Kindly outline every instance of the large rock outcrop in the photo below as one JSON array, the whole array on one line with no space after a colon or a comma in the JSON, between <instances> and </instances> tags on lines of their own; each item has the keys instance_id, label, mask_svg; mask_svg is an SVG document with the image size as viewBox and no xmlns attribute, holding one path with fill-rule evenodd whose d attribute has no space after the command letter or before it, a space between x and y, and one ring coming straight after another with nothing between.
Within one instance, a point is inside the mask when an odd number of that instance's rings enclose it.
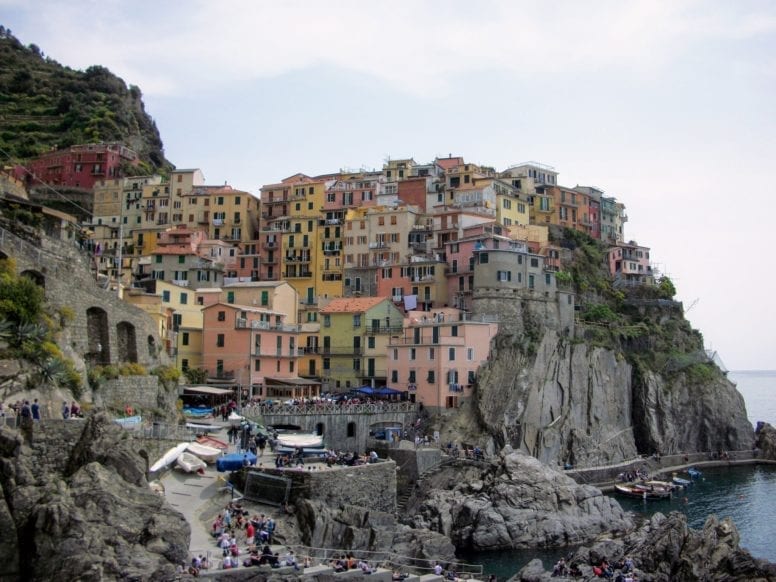
<instances>
[{"instance_id":1,"label":"large rock outcrop","mask_svg":"<svg viewBox=\"0 0 776 582\"><path fill-rule=\"evenodd\" d=\"M486 550L539 547L558 547L585 542L604 532L629 531L634 524L616 501L603 495L599 489L577 483L534 458L507 446L498 458L485 465L453 466L429 478L420 496L422 500L409 519L414 526L440 532L452 540L457 549Z\"/></svg>"},{"instance_id":2,"label":"large rock outcrop","mask_svg":"<svg viewBox=\"0 0 776 582\"><path fill-rule=\"evenodd\" d=\"M756 435L756 441L755 445L761 452L762 457L767 459L776 460L776 428L769 424L770 423L759 422L757 426Z\"/></svg>"},{"instance_id":3,"label":"large rock outcrop","mask_svg":"<svg viewBox=\"0 0 776 582\"><path fill-rule=\"evenodd\" d=\"M105 415L97 414L84 421L76 420L66 421L48 420L20 433L0 428L0 484L4 498L0 504L0 520L3 542L0 546L0 576L4 579L58 580L137 580L170 579L174 577L175 565L186 560L190 529L184 518L148 487L143 469L144 461L134 449L132 439Z\"/></svg>"},{"instance_id":4,"label":"large rock outcrop","mask_svg":"<svg viewBox=\"0 0 776 582\"><path fill-rule=\"evenodd\" d=\"M543 328L535 349L527 351L522 340L505 327L495 341L491 360L480 370L475 404L481 422L494 441L494 450L506 444L524 451L553 466L569 463L579 468L621 462L642 454L751 449L753 439L752 427L747 418L744 400L733 384L721 374L714 374L706 381L699 381L680 371L667 374L634 368L622 352L571 339L551 328Z\"/></svg>"},{"instance_id":5,"label":"large rock outcrop","mask_svg":"<svg viewBox=\"0 0 776 582\"><path fill-rule=\"evenodd\" d=\"M345 505L335 508L318 501L300 500L296 503L297 526L300 536L300 542L310 547L333 547L356 551L361 550L383 552L395 563L403 563L410 568L415 560L420 560L424 563L434 560L442 562L455 561L455 548L449 539L439 533L422 529L415 529L397 522L396 517L391 514L351 505Z\"/></svg>"},{"instance_id":6,"label":"large rock outcrop","mask_svg":"<svg viewBox=\"0 0 776 582\"><path fill-rule=\"evenodd\" d=\"M684 513L674 512L667 516L657 513L639 529L621 539L605 539L589 547L581 547L568 562L578 565L585 577L593 576L592 566L600 564L605 557L612 566L628 557L632 559L640 581L645 582L672 581L679 580L688 582L699 581L724 580L771 581L776 580L776 565L754 558L739 546L740 539L736 527L728 517L720 521L715 515L709 516L702 530L689 529ZM566 578L551 577L551 572L545 571L539 560L534 560L512 579L523 582L547 582Z\"/></svg>"}]
</instances>

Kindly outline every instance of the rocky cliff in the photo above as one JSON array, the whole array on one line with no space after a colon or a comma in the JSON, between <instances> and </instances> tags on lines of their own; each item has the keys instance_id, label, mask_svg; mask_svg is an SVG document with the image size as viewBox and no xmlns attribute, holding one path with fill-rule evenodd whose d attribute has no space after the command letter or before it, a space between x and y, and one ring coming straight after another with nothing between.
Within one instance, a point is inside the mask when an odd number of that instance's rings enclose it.
<instances>
[{"instance_id":1,"label":"rocky cliff","mask_svg":"<svg viewBox=\"0 0 776 582\"><path fill-rule=\"evenodd\" d=\"M458 549L485 550L537 547L557 547L585 542L604 532L626 531L633 528L633 523L616 501L603 495L599 489L577 483L534 458L507 446L499 457L487 463L450 467L425 482L418 506L411 512L408 520L417 528L424 528L439 532L449 537Z\"/></svg>"},{"instance_id":2,"label":"rocky cliff","mask_svg":"<svg viewBox=\"0 0 776 582\"><path fill-rule=\"evenodd\" d=\"M689 529L684 513L674 512L668 516L658 513L636 531L621 539L602 540L591 547L582 547L569 559L568 564L577 564L586 580L593 576L592 565L599 565L604 557L612 566L628 557L632 558L638 578L641 582L730 580L765 581L776 580L776 566L754 558L739 546L740 539L736 527L729 518L721 520L712 515L707 520L702 530ZM523 582L536 582L571 579L563 577L555 577L545 570L540 560L533 560L511 580ZM620 572L615 568L615 576Z\"/></svg>"},{"instance_id":3,"label":"rocky cliff","mask_svg":"<svg viewBox=\"0 0 776 582\"><path fill-rule=\"evenodd\" d=\"M673 300L673 285L664 280L660 285L616 288L603 265L604 250L599 242L566 229L557 242L574 248L562 274L575 283L556 293L539 294L530 289L514 290L486 289L473 293L473 311L478 315L499 317L500 327L488 362L479 370L472 404L472 418L490 438L489 449L496 451L506 443L551 464L585 467L614 463L643 454L752 449L753 429L747 418L744 401L732 382L704 355L702 334L692 329L679 302Z\"/></svg>"},{"instance_id":4,"label":"rocky cliff","mask_svg":"<svg viewBox=\"0 0 776 582\"><path fill-rule=\"evenodd\" d=\"M0 428L0 486L3 496L0 509L2 543L0 547L0 575L1 579L54 580L145 580L174 578L175 565L187 559L190 529L184 518L148 487L144 472L145 462L138 454L130 437L102 413L85 420L48 420L18 432Z\"/></svg>"}]
</instances>

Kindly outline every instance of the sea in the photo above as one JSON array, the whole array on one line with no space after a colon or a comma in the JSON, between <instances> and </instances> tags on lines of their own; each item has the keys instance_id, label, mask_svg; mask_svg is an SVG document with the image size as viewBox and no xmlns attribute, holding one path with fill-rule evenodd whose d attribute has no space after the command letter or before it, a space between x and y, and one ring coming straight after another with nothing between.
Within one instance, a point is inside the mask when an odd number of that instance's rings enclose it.
<instances>
[{"instance_id":1,"label":"sea","mask_svg":"<svg viewBox=\"0 0 776 582\"><path fill-rule=\"evenodd\" d=\"M623 508L645 518L655 512L683 511L687 516L689 526L700 530L710 514L716 514L718 518L731 517L739 530L742 546L755 556L776 563L776 502L776 466L761 466L705 468L701 477L683 493L665 501L649 502L617 497ZM754 427L760 420L776 426L776 371L731 371L727 375L737 386L745 401L748 417ZM495 574L500 581L511 577L532 559L537 558L542 560L546 569L550 569L557 560L575 548L523 551L517 550L461 554L462 559L483 565L485 574Z\"/></svg>"}]
</instances>

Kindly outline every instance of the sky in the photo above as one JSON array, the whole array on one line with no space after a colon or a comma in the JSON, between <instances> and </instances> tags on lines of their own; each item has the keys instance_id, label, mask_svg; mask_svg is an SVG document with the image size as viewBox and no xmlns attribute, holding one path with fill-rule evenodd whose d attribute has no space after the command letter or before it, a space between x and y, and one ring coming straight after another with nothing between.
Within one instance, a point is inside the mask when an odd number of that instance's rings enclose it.
<instances>
[{"instance_id":1,"label":"sky","mask_svg":"<svg viewBox=\"0 0 776 582\"><path fill-rule=\"evenodd\" d=\"M168 158L180 168L201 168L209 184L227 183L258 195L260 187L298 172L314 175L346 168L380 168L387 158L413 157L419 164L450 154L500 170L529 159L555 167L562 186L595 185L627 205L626 239L650 247L653 264L674 281L689 320L730 369L776 369L776 256L767 250L768 232L776 229L776 3L768 1L622 0L600 1L498 0L284 1L182 0L163 2L104 0L0 0L0 22L25 44L34 43L58 62L79 70L99 63L142 90L147 111L157 122Z\"/></svg>"}]
</instances>

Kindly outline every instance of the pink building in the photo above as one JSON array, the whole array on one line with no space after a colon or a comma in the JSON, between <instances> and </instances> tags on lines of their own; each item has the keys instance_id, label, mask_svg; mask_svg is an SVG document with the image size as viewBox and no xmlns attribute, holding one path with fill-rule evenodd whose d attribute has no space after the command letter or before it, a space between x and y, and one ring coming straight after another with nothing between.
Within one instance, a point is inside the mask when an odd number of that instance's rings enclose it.
<instances>
[{"instance_id":1,"label":"pink building","mask_svg":"<svg viewBox=\"0 0 776 582\"><path fill-rule=\"evenodd\" d=\"M203 307L203 365L209 376L211 383L223 383L242 386L244 398L304 398L317 397L320 393L320 382L298 377L299 365L304 353L299 340L300 326L283 323L286 315L280 312L250 306L220 303Z\"/></svg>"},{"instance_id":2,"label":"pink building","mask_svg":"<svg viewBox=\"0 0 776 582\"><path fill-rule=\"evenodd\" d=\"M624 281L630 284L649 284L654 283L654 274L650 262L649 248L638 245L634 240L627 243L620 243L608 251L608 261L610 274L615 280Z\"/></svg>"},{"instance_id":3,"label":"pink building","mask_svg":"<svg viewBox=\"0 0 776 582\"><path fill-rule=\"evenodd\" d=\"M26 162L26 169L18 166L15 170L15 177L25 182L28 187L33 187L42 183L88 189L92 188L97 181L120 177L122 164L137 166L139 159L134 151L118 143L93 144L75 145L65 149L48 152Z\"/></svg>"},{"instance_id":4,"label":"pink building","mask_svg":"<svg viewBox=\"0 0 776 582\"><path fill-rule=\"evenodd\" d=\"M489 357L491 340L498 331L498 323L475 320L458 309L446 308L433 312L412 311L404 322L402 337L392 337L388 349L388 384L396 389L408 392L410 400L438 409L458 407L462 400L471 396L478 369Z\"/></svg>"}]
</instances>

